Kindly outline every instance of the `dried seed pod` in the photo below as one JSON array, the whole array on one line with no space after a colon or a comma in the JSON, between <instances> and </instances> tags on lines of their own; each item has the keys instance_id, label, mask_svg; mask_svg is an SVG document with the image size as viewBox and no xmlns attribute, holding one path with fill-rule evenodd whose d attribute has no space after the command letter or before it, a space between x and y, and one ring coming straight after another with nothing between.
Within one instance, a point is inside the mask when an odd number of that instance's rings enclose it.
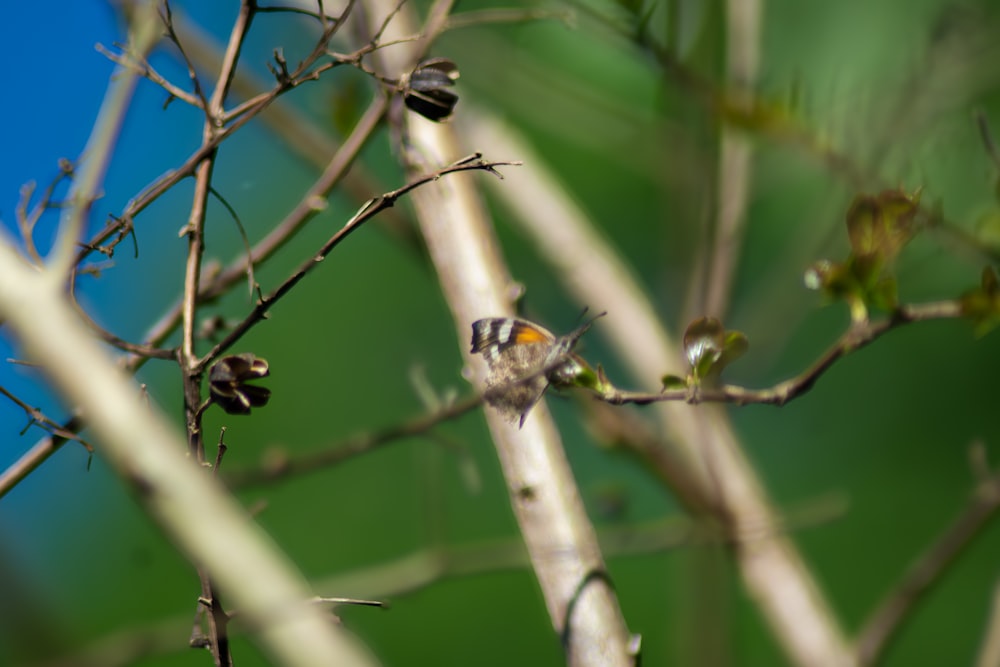
<instances>
[{"instance_id":1,"label":"dried seed pod","mask_svg":"<svg viewBox=\"0 0 1000 667\"><path fill-rule=\"evenodd\" d=\"M454 85L459 76L459 70L453 61L443 58L433 58L421 62L401 83L401 89L406 106L415 112L432 121L439 122L450 119L459 96L447 89Z\"/></svg>"},{"instance_id":2,"label":"dried seed pod","mask_svg":"<svg viewBox=\"0 0 1000 667\"><path fill-rule=\"evenodd\" d=\"M271 393L269 389L249 384L249 381L268 376L269 372L267 361L248 353L223 357L211 367L209 375L209 390L213 401L229 414L249 414L252 407L262 407L268 403Z\"/></svg>"}]
</instances>

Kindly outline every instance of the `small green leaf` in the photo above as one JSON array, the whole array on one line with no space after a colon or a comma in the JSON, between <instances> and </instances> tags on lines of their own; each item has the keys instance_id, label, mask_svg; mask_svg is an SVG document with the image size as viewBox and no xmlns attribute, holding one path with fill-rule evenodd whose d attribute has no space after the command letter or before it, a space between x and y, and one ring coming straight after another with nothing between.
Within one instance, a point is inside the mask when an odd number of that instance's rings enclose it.
<instances>
[{"instance_id":1,"label":"small green leaf","mask_svg":"<svg viewBox=\"0 0 1000 667\"><path fill-rule=\"evenodd\" d=\"M683 347L693 375L698 379L706 377L722 353L724 341L724 329L720 321L715 318L703 317L693 321L686 329L683 339Z\"/></svg>"},{"instance_id":2,"label":"small green leaf","mask_svg":"<svg viewBox=\"0 0 1000 667\"><path fill-rule=\"evenodd\" d=\"M736 330L726 331L724 341L722 354L716 364L719 372L736 360L745 354L749 347L749 341L745 334Z\"/></svg>"},{"instance_id":3,"label":"small green leaf","mask_svg":"<svg viewBox=\"0 0 1000 667\"><path fill-rule=\"evenodd\" d=\"M740 331L726 331L719 319L703 317L694 321L688 326L683 339L684 349L691 368L691 377L685 381L685 386L708 379L716 380L727 365L744 354L748 348L748 338Z\"/></svg>"},{"instance_id":4,"label":"small green leaf","mask_svg":"<svg viewBox=\"0 0 1000 667\"><path fill-rule=\"evenodd\" d=\"M676 375L668 374L661 377L662 387L663 392L664 391L686 389L688 385L686 378Z\"/></svg>"}]
</instances>

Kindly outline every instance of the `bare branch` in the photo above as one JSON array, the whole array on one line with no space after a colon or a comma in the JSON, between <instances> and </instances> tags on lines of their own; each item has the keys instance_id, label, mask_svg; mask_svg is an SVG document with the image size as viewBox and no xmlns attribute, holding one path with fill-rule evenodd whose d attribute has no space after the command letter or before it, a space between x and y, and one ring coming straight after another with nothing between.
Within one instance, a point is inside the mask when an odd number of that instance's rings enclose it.
<instances>
[{"instance_id":1,"label":"bare branch","mask_svg":"<svg viewBox=\"0 0 1000 667\"><path fill-rule=\"evenodd\" d=\"M182 89L172 83L160 74L147 60L129 52L115 53L100 44L96 44L97 51L121 67L132 71L164 89L170 97L178 99L196 108L203 109L208 108L198 96Z\"/></svg>"},{"instance_id":2,"label":"bare branch","mask_svg":"<svg viewBox=\"0 0 1000 667\"><path fill-rule=\"evenodd\" d=\"M576 667L585 665L624 666L634 664L629 633L613 590L598 575L606 570L594 529L587 518L559 437L544 404L538 404L519 431L491 409L485 414L506 481L512 508L517 519L556 635L565 638L566 663ZM416 190L413 198L418 221L440 281L460 340L466 340L472 322L484 316L513 314L508 287L509 271L505 268L479 196L468 179L453 179ZM407 115L403 118L414 149L401 152L409 174L419 173L451 161L458 152L454 129ZM452 5L447 0L436 2L424 23L424 38L408 49L379 50L380 70L387 73L411 72L432 40L444 26ZM463 346L463 356L474 372L477 390L484 388L484 362ZM413 34L414 18L405 7L392 27L400 34ZM563 552L558 560L548 557L554 544ZM384 14L392 0L376 4Z\"/></svg>"},{"instance_id":3,"label":"bare branch","mask_svg":"<svg viewBox=\"0 0 1000 667\"><path fill-rule=\"evenodd\" d=\"M68 206L61 220L58 240L52 256L53 271L49 274L53 280L65 280L73 266L76 247L81 238L94 201L100 194L101 185L138 79L138 73L120 66L112 76L94 127L83 153L68 199ZM150 52L159 39L154 1L146 0L139 3L130 26L129 51L143 57Z\"/></svg>"},{"instance_id":4,"label":"bare branch","mask_svg":"<svg viewBox=\"0 0 1000 667\"><path fill-rule=\"evenodd\" d=\"M185 454L183 441L166 417L141 401L136 386L124 377L75 315L59 291L51 289L52 279L30 266L8 245L0 242L0 313L30 358L42 362L50 379L68 404L78 405L86 414L103 454L178 548L193 561L207 567L234 604L244 610L256 630L255 635L275 663L291 665L340 664L367 665L370 661L353 639L331 625L313 606L303 602L309 597L308 586L232 498Z\"/></svg>"},{"instance_id":5,"label":"bare branch","mask_svg":"<svg viewBox=\"0 0 1000 667\"><path fill-rule=\"evenodd\" d=\"M62 181L73 177L74 167L72 163L62 158L59 162L59 174L51 180L49 184L42 193L35 205L31 207L31 200L35 192L36 185L32 182L22 186L15 214L28 255L37 266L42 267L44 262L34 242L34 230L43 213L59 205L53 201L54 191Z\"/></svg>"},{"instance_id":6,"label":"bare branch","mask_svg":"<svg viewBox=\"0 0 1000 667\"><path fill-rule=\"evenodd\" d=\"M261 298L248 316L232 329L229 334L198 362L194 369L200 372L244 335L247 331L264 318L274 303L283 297L303 278L316 267L335 248L354 231L383 210L393 206L398 198L421 186L437 180L448 174L466 171L480 170L500 176L496 170L497 166L518 166L520 162L492 162L484 160L477 154L458 161L448 166L416 179L396 190L384 194L368 202L337 232L325 243L315 255L301 264L297 270L278 287L269 294Z\"/></svg>"},{"instance_id":7,"label":"bare branch","mask_svg":"<svg viewBox=\"0 0 1000 667\"><path fill-rule=\"evenodd\" d=\"M604 390L599 391L597 397L613 404L646 404L665 401L683 401L694 404L707 402L730 403L738 405L761 404L783 405L809 391L824 373L831 368L839 359L868 345L890 331L903 325L921 321L959 318L963 316L961 304L956 301L941 301L924 304L903 305L891 316L879 322L867 322L850 328L815 362L798 376L777 384L770 388L755 390L729 385L716 388L703 388L697 387L653 393L621 391L608 384Z\"/></svg>"},{"instance_id":8,"label":"bare branch","mask_svg":"<svg viewBox=\"0 0 1000 667\"><path fill-rule=\"evenodd\" d=\"M353 436L316 452L298 455L293 458L268 459L260 467L240 470L228 470L223 476L229 486L237 489L282 480L336 466L350 459L402 440L426 434L437 426L470 412L482 403L481 396L472 396L451 405L391 427L369 433Z\"/></svg>"},{"instance_id":9,"label":"bare branch","mask_svg":"<svg viewBox=\"0 0 1000 667\"><path fill-rule=\"evenodd\" d=\"M89 452L93 452L93 447L75 433L69 431L47 416L38 408L29 405L4 387L0 386L0 393L24 410L29 419L28 425L22 430L22 434L32 425L37 425L54 435L64 439L76 441L83 445Z\"/></svg>"},{"instance_id":10,"label":"bare branch","mask_svg":"<svg viewBox=\"0 0 1000 667\"><path fill-rule=\"evenodd\" d=\"M210 107L209 102L205 95L195 68L177 34L173 19L173 15L169 0L163 0L161 15L161 19L166 29L168 38L177 48L187 68L189 78L200 107L208 115Z\"/></svg>"}]
</instances>

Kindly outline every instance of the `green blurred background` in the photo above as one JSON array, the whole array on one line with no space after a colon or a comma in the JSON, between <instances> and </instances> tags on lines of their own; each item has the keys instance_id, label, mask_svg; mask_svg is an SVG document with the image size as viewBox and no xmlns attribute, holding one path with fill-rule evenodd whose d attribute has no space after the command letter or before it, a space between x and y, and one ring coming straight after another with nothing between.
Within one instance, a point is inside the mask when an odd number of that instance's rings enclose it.
<instances>
[{"instance_id":1,"label":"green blurred background","mask_svg":"<svg viewBox=\"0 0 1000 667\"><path fill-rule=\"evenodd\" d=\"M803 288L802 273L813 260L846 256L843 216L853 195L894 186L916 189L956 227L989 243L998 216L997 173L972 118L975 109L1000 128L1000 10L992 2L783 0L763 4L758 92L769 112L743 122L754 149L748 220L726 324L748 334L751 352L728 371L730 381L761 388L801 371L847 326L847 309ZM996 461L1000 439L995 379L1000 373L1000 337L976 338L966 322L936 322L906 327L839 363L806 395L784 407L731 408L739 435L777 504L800 517L794 537L847 630L854 633L903 572L968 501L974 484L967 453L977 440ZM488 557L519 553L516 528L482 415L474 412L422 438L399 442L331 469L238 492L247 506L261 507L259 521L325 595L374 595L392 601L391 609L342 608L344 619L388 665L551 665L563 660L532 573L524 567L490 567ZM692 269L716 187L720 118L625 33L636 24L628 4L544 5L575 18L472 27L447 33L432 51L460 64L459 101L498 114L525 135L640 278L669 328L680 333ZM226 470L252 466L270 452L307 453L421 413L414 373L439 391L468 392L453 325L428 261L396 228L379 221L351 237L233 350L252 352L270 362L272 401L248 418L208 412L207 441L226 426ZM113 655L145 654L135 665L189 665L210 663L210 655L185 648L199 587L193 570L150 523L101 460L71 444L0 502L0 662L33 664L103 646ZM607 547L610 570L630 629L643 635L644 665L781 665L784 660L721 549L689 543L640 555L614 556L627 541L620 536ZM56 157L79 152L112 68L90 45L122 38L115 12L98 2L62 13L23 8L2 10L30 108L6 111L3 222L11 229L19 183L49 178ZM135 341L180 293L185 245L176 235L187 216L192 184L185 182L141 216L136 260L127 244L100 278L83 285L83 300L108 327ZM994 526L976 541L920 605L883 665L971 664L977 652L998 578L1000 532ZM684 516L667 490L633 460L591 439L585 426L586 402L550 400L590 514L599 529L682 530ZM234 205L252 240L260 237L300 199L318 168L258 121L221 147L214 186ZM141 85L94 225L198 146L201 119L147 82ZM693 71L719 86L726 44L723 3L688 0L655 7L648 32ZM941 234L926 234L905 249L897 273L904 302L952 298L977 284L985 258ZM526 286L525 312L557 331L572 329L581 309L561 289L551 270L497 205L494 221L514 278ZM344 68L284 98L335 142L372 92L364 74ZM291 63L309 49L314 36L307 18L259 15L244 51L244 65L261 78L272 50L281 45ZM256 276L267 292L355 212L365 197L342 195ZM403 184L383 131L362 158L369 197ZM237 3L174 2L175 11L224 43ZM172 365L153 361L139 373L155 402L182 421L178 374ZM241 253L239 234L223 206L210 206L207 258L227 262ZM586 341L585 356L626 387L632 384L596 325ZM5 405L4 466L35 442L37 429L19 436L24 414ZM7 367L3 378L57 415L62 414L27 369ZM243 287L203 314L240 318L250 303ZM181 84L186 75L170 49L152 59L161 72ZM816 146L830 146L859 167L862 182L825 158ZM234 649L236 665L265 664L242 638ZM413 229L405 203L392 212L403 229ZM90 84L80 97L66 97L76 77ZM478 0L457 7L463 12L497 5ZM136 651L135 638L156 636L156 643ZM491 159L519 159L476 145Z\"/></svg>"}]
</instances>

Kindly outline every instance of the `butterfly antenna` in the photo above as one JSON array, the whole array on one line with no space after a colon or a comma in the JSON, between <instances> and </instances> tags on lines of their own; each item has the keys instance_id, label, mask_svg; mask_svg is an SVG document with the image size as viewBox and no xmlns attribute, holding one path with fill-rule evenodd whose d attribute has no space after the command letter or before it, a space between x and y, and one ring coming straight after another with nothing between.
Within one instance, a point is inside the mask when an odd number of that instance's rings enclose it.
<instances>
[{"instance_id":1,"label":"butterfly antenna","mask_svg":"<svg viewBox=\"0 0 1000 667\"><path fill-rule=\"evenodd\" d=\"M579 326L575 330L568 335L576 340L589 330L595 321L603 316L607 315L607 311L604 311L595 315ZM580 317L582 318L587 313L588 309L585 307Z\"/></svg>"}]
</instances>

